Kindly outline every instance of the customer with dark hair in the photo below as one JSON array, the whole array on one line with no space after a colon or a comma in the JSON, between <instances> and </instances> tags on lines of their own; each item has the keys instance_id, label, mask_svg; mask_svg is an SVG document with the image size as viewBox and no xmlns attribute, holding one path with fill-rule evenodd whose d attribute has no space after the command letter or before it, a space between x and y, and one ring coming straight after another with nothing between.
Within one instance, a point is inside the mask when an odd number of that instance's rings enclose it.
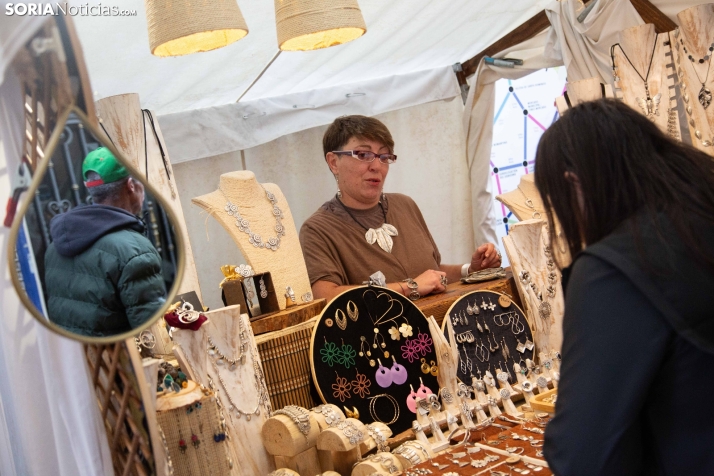
<instances>
[{"instance_id":1,"label":"customer with dark hair","mask_svg":"<svg viewBox=\"0 0 714 476\"><path fill-rule=\"evenodd\" d=\"M537 150L535 181L543 199L551 229L557 216L574 260L563 272L565 292L562 363L555 417L546 429L544 455L557 476L713 474L714 470L714 419L709 416L714 383L710 373L714 365L714 315L712 309L714 290L714 160L705 154L669 138L644 116L615 100L600 100L573 107L543 135Z\"/></svg>"},{"instance_id":2,"label":"customer with dark hair","mask_svg":"<svg viewBox=\"0 0 714 476\"><path fill-rule=\"evenodd\" d=\"M77 207L66 213L58 215L50 222L50 232L53 240L45 254L45 277L49 317L52 322L73 333L97 337L121 334L141 326L159 309L165 300L166 293L161 268L161 259L155 248L144 235L145 225L138 216L141 212L144 199L144 186L130 176L127 170L108 149L102 147L89 153L83 163L83 176L94 205Z\"/></svg>"},{"instance_id":3,"label":"customer with dark hair","mask_svg":"<svg viewBox=\"0 0 714 476\"><path fill-rule=\"evenodd\" d=\"M441 256L416 203L409 196L393 193L383 194L384 183L391 164L395 163L394 142L388 128L376 118L355 115L336 118L323 136L323 149L326 161L337 182L337 195L320 207L302 226L300 236L314 297L330 299L354 285L359 285L368 280L373 273L380 271L385 275L388 287L413 299L432 293L443 292L449 280L456 281L467 274L484 268L501 266L501 255L492 243L482 244L474 253L469 263L462 265L441 264Z\"/></svg>"}]
</instances>

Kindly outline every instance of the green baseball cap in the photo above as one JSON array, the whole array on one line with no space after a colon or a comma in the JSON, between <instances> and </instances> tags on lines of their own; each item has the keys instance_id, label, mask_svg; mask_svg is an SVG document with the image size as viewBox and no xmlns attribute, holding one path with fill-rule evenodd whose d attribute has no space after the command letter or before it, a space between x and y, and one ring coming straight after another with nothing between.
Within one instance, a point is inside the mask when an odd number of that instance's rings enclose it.
<instances>
[{"instance_id":1,"label":"green baseball cap","mask_svg":"<svg viewBox=\"0 0 714 476\"><path fill-rule=\"evenodd\" d=\"M82 174L85 181L85 186L89 188L118 181L123 179L129 176L129 172L116 158L108 148L104 147L99 147L91 152L85 157L82 168ZM87 173L91 171L97 173L101 178L87 182Z\"/></svg>"}]
</instances>

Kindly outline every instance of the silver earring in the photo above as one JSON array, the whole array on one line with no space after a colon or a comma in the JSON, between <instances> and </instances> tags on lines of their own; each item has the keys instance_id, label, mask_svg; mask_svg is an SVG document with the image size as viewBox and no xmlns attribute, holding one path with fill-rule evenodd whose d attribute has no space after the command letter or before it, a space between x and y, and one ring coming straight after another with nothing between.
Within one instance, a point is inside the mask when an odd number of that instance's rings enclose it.
<instances>
[{"instance_id":1,"label":"silver earring","mask_svg":"<svg viewBox=\"0 0 714 476\"><path fill-rule=\"evenodd\" d=\"M263 279L263 277L261 277L259 281L260 291L260 296L262 299L266 299L268 295L267 289Z\"/></svg>"},{"instance_id":2,"label":"silver earring","mask_svg":"<svg viewBox=\"0 0 714 476\"><path fill-rule=\"evenodd\" d=\"M342 198L342 193L339 187L339 183L338 176L335 176L335 178L337 186L337 196L338 198Z\"/></svg>"}]
</instances>

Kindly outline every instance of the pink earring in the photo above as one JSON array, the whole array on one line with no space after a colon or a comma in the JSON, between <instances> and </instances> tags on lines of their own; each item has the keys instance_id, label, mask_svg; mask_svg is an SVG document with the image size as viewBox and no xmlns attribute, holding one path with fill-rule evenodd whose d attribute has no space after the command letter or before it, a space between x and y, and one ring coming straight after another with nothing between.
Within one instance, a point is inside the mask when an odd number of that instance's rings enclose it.
<instances>
[{"instance_id":1,"label":"pink earring","mask_svg":"<svg viewBox=\"0 0 714 476\"><path fill-rule=\"evenodd\" d=\"M394 355L392 355L393 361L393 365L390 370L392 375L392 379L394 384L399 385L404 384L407 380L408 376L406 368L400 364L396 362Z\"/></svg>"},{"instance_id":2,"label":"pink earring","mask_svg":"<svg viewBox=\"0 0 714 476\"><path fill-rule=\"evenodd\" d=\"M416 413L416 399L417 395L414 390L412 385L410 384L411 391L406 400L408 409L413 413Z\"/></svg>"},{"instance_id":3,"label":"pink earring","mask_svg":"<svg viewBox=\"0 0 714 476\"><path fill-rule=\"evenodd\" d=\"M416 397L425 399L429 396L427 395L433 394L433 393L429 388L424 385L422 380L420 376L420 382L421 384L416 393Z\"/></svg>"},{"instance_id":4,"label":"pink earring","mask_svg":"<svg viewBox=\"0 0 714 476\"><path fill-rule=\"evenodd\" d=\"M393 378L391 372L381 364L381 362L378 358L379 366L376 372L375 379L380 387L386 388L390 386L393 382Z\"/></svg>"}]
</instances>

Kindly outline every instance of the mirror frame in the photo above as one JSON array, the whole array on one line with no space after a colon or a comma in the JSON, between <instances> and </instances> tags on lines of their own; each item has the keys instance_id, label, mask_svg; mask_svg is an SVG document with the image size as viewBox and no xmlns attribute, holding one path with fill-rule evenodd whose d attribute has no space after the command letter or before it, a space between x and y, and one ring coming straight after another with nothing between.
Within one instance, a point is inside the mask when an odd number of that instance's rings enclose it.
<instances>
[{"instance_id":1,"label":"mirror frame","mask_svg":"<svg viewBox=\"0 0 714 476\"><path fill-rule=\"evenodd\" d=\"M58 115L56 125L43 152L44 156L38 163L28 190L24 192L12 224L9 236L7 249L8 265L13 286L21 302L39 323L51 331L74 340L89 344L109 344L133 338L156 323L166 312L173 303L183 279L186 258L185 254L184 231L180 227L177 216L160 193L142 175L114 146L103 131L99 130L82 110L73 103ZM177 256L177 267L173 284L167 292L166 302L156 311L154 316L139 327L130 331L112 336L96 337L80 335L66 330L50 321L48 317L42 315L25 293L16 267L14 265L17 242L22 221L32 203L32 199L46 173L53 155L58 146L67 121L71 113L76 114L83 124L95 138L99 139L129 171L131 176L138 178L155 199L159 202L174 230L174 239Z\"/></svg>"}]
</instances>

